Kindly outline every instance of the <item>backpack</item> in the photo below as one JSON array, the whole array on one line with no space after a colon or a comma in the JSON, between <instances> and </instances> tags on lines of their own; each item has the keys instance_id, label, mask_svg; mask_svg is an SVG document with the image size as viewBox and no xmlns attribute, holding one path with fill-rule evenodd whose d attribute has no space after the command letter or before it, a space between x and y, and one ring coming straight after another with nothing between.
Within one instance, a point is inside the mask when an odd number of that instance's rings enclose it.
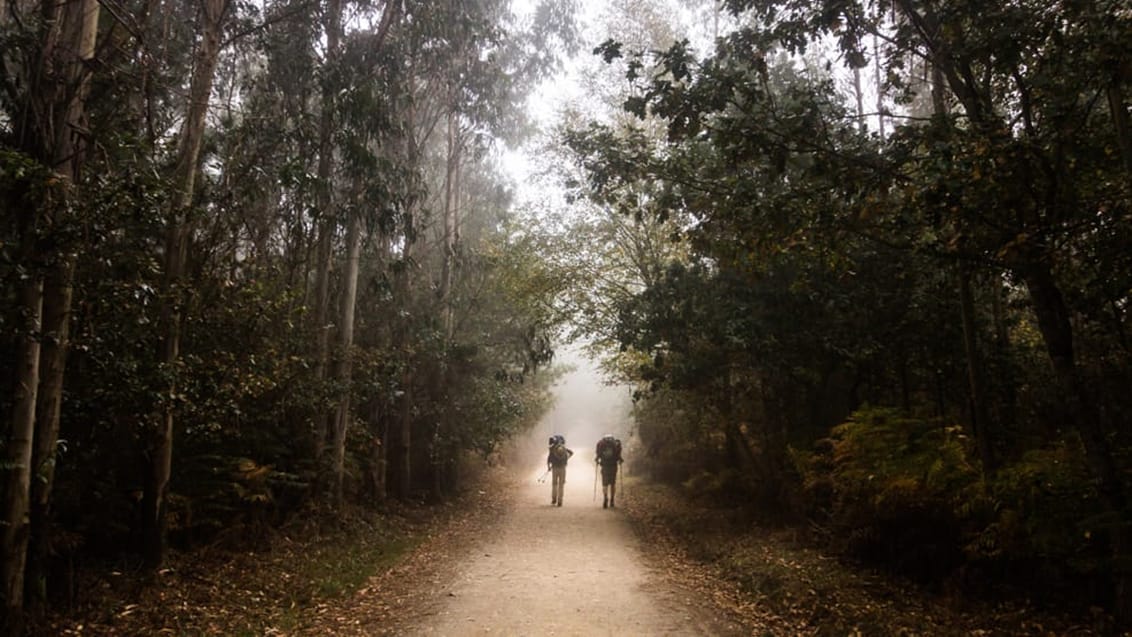
<instances>
[{"instance_id":1,"label":"backpack","mask_svg":"<svg viewBox=\"0 0 1132 637\"><path fill-rule=\"evenodd\" d=\"M550 454L554 465L564 465L569 458L569 454L564 444L562 443L556 443L551 449Z\"/></svg>"},{"instance_id":2,"label":"backpack","mask_svg":"<svg viewBox=\"0 0 1132 637\"><path fill-rule=\"evenodd\" d=\"M598 443L597 454L603 464L615 462L621 459L621 441L615 438L604 438Z\"/></svg>"}]
</instances>

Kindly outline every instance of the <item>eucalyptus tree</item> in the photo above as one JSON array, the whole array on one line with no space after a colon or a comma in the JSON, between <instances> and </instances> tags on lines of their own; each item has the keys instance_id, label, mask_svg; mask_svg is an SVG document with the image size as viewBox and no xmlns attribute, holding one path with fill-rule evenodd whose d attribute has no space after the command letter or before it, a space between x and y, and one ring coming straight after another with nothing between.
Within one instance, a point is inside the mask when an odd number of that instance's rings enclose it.
<instances>
[{"instance_id":1,"label":"eucalyptus tree","mask_svg":"<svg viewBox=\"0 0 1132 637\"><path fill-rule=\"evenodd\" d=\"M555 40L569 41L570 3L543 3L536 10L529 29L520 29L506 2L444 3L418 8L399 39L409 83L408 100L400 116L406 130L403 156L420 177L419 186L406 200L402 212L403 232L393 244L394 293L418 313L399 312L394 347L408 357L402 364L400 412L392 459L401 495L406 497L413 481L414 419L411 412L420 409L425 390L439 402L444 380L441 374L419 375L421 369L443 369L446 344L460 339L454 330L459 321L454 303L462 231L480 212L470 205L466 184L479 180L480 166L494 138L521 135L523 128L517 103L557 59ZM436 298L428 299L428 291L415 285L423 274L431 280Z\"/></svg>"},{"instance_id":2,"label":"eucalyptus tree","mask_svg":"<svg viewBox=\"0 0 1132 637\"><path fill-rule=\"evenodd\" d=\"M197 17L199 38L194 58L184 119L177 140L177 150L171 177L174 192L170 202L163 258L164 295L160 324L163 336L160 361L172 379L168 389L169 400L165 405L162 424L158 428L151 447L151 472L146 485L143 506L145 557L150 568L157 570L164 558L168 508L167 497L172 470L173 446L176 406L172 399L178 392L175 369L179 362L182 336L181 298L190 228L189 219L199 172L201 151L214 80L226 24L230 17L231 0L201 0Z\"/></svg>"},{"instance_id":3,"label":"eucalyptus tree","mask_svg":"<svg viewBox=\"0 0 1132 637\"><path fill-rule=\"evenodd\" d=\"M59 3L5 2L0 23L0 39L5 51L0 57L0 106L0 133L4 142L2 179L4 244L13 243L15 250L5 255L5 289L14 284L16 314L4 317L15 322L5 340L14 346L12 387L11 420L7 421L3 460L4 474L3 534L0 549L5 632L18 635L22 629L26 559L32 518L39 524L50 497L69 338L69 327L76 256L73 217L88 155L87 116L90 80L98 33L99 5L90 0Z\"/></svg>"}]
</instances>

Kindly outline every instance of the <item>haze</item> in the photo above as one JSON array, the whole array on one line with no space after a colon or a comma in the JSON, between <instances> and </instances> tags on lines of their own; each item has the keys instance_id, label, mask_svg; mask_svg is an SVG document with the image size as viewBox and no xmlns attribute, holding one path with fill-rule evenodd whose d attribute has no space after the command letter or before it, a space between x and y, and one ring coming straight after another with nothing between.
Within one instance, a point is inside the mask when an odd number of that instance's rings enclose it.
<instances>
[{"instance_id":1,"label":"haze","mask_svg":"<svg viewBox=\"0 0 1132 637\"><path fill-rule=\"evenodd\" d=\"M524 462L529 460L540 473L545 469L546 440L553 434L561 434L566 438L567 446L575 452L575 464L579 461L592 463L594 447L603 434L611 433L628 445L632 427L632 403L628 387L606 384L595 364L578 347L570 346L558 351L556 365L571 368L553 385L554 403L531 433L528 441L520 447L524 450Z\"/></svg>"}]
</instances>

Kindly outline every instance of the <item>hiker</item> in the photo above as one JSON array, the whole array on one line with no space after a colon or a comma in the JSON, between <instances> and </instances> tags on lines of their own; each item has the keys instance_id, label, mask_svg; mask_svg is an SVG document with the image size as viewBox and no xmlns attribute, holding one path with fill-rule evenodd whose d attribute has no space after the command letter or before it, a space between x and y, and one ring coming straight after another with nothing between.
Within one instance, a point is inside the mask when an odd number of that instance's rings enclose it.
<instances>
[{"instance_id":1,"label":"hiker","mask_svg":"<svg viewBox=\"0 0 1132 637\"><path fill-rule=\"evenodd\" d=\"M552 475L552 506L562 506L563 493L566 473L567 462L574 452L566 447L565 438L561 435L555 435L550 437L548 445L547 467Z\"/></svg>"},{"instance_id":2,"label":"hiker","mask_svg":"<svg viewBox=\"0 0 1132 637\"><path fill-rule=\"evenodd\" d=\"M603 508L614 508L616 482L619 466L623 462L621 441L610 434L606 434L597 444L595 462L600 466L601 472L603 499Z\"/></svg>"}]
</instances>

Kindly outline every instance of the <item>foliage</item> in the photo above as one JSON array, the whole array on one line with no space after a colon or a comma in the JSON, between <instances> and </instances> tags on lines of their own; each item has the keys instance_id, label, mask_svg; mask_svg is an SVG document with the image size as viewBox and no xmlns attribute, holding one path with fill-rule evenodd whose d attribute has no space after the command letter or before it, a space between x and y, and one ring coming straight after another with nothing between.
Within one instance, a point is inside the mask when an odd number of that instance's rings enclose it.
<instances>
[{"instance_id":1,"label":"foliage","mask_svg":"<svg viewBox=\"0 0 1132 637\"><path fill-rule=\"evenodd\" d=\"M529 132L518 103L575 43L573 4L548 2L521 20L500 0L429 5L271 0L266 2L158 3L130 0L100 7L94 59L82 63L90 83L63 78L66 92L34 78L55 71L41 48L57 36L26 4L8 4L0 33L0 300L0 362L12 363L21 316L15 303L21 282L74 257L73 301L57 444L35 473L51 500L35 504L33 541L51 547L54 536L79 538L66 555L32 551L30 564L52 574L46 589L67 586L60 573L84 556L125 560L165 529L178 549L260 543L296 516L327 514L328 477L339 469L326 448L340 442L345 489L343 505L384 506L401 467L409 465L407 497L432 484L443 498L454 485L449 471L470 448L484 455L534 423L548 401L546 373L565 314L555 303L566 283L535 236L503 223L513 205L504 180L490 160L494 145ZM195 53L205 33L206 5L221 9L221 49L206 110L199 166L177 166L194 90ZM73 137L86 149L84 178L71 184L43 163L52 143ZM344 301L353 283L347 241L350 226L361 228L356 307L349 318ZM462 240L438 247L448 197L459 214ZM81 99L83 123L50 130L38 119L68 112ZM179 232L186 240L184 273L167 266ZM195 177L188 210L174 209L187 170ZM452 294L437 300L440 265L454 270ZM162 441L172 440L172 465L164 476ZM3 365L0 380L11 389L15 365ZM167 504L148 516L141 509L161 499ZM349 347L319 349L321 339ZM65 208L53 205L65 187Z\"/></svg>"},{"instance_id":2,"label":"foliage","mask_svg":"<svg viewBox=\"0 0 1132 637\"><path fill-rule=\"evenodd\" d=\"M1060 603L1086 604L1090 601L1080 594L1110 575L1102 541L1114 520L1101 506L1078 447L1065 441L1029 451L984 480L972 460L971 444L960 428L904 416L890 409L866 408L831 430L831 438L819 441L811 451L795 451L794 456L812 518L822 523L829 546L937 586L949 580L991 596L994 590L1033 589Z\"/></svg>"},{"instance_id":3,"label":"foliage","mask_svg":"<svg viewBox=\"0 0 1132 637\"><path fill-rule=\"evenodd\" d=\"M1119 520L1103 508L1077 443L1066 439L1032 450L998 472L990 483L988 496L994 503L993 512L983 512L988 523L970 538L965 550L975 568L1008 580L1025 577L1041 582L1050 600L1059 598L1085 604L1091 601L1082 592L1111 575L1111 569L1119 567L1105 555L1104 539ZM999 575L1013 571L1015 576Z\"/></svg>"},{"instance_id":4,"label":"foliage","mask_svg":"<svg viewBox=\"0 0 1132 637\"><path fill-rule=\"evenodd\" d=\"M934 581L970 557L975 537L997 546L998 504L1024 521L1041 511L1054 521L1103 513L1105 531L1091 530L1090 543L1107 543L1111 563L1124 563L1128 441L1119 423L1128 393L1114 388L1126 378L1129 272L1113 241L1128 239L1128 177L1132 146L1127 131L1126 75L1072 73L1099 58L1127 66L1127 53L1115 54L1103 7L1023 5L996 8L995 21L968 2L883 4L867 2L731 2L735 25L700 53L688 38L656 50L609 39L593 52L624 75L623 120L578 122L562 138L573 154L578 190L609 217L670 223L680 259L664 260L656 278L619 280L635 284L604 310L602 328L636 365L618 367L663 414L643 428L681 455L714 462L696 484L721 484L736 472L761 485L787 510L806 500L821 523L833 523L848 548L909 572L926 563L916 547L939 546L941 570L916 574ZM1069 466L1083 466L1098 483L1096 510L1064 497L1030 501L998 481L1055 461L1047 441L1066 438L1066 426L1080 437L1059 463L1041 470L1065 477L1066 493L1090 493L1062 472ZM1055 523L1047 529L1063 541L1052 560L1072 572L1077 532ZM1037 555L1053 541L1035 525L1018 552ZM812 462L790 463L788 449L810 449L816 442L829 448ZM866 91L875 91L877 113L865 110ZM1095 263L1114 263L1102 284ZM878 80L865 88L866 70ZM681 412L711 416L673 418Z\"/></svg>"},{"instance_id":5,"label":"foliage","mask_svg":"<svg viewBox=\"0 0 1132 637\"><path fill-rule=\"evenodd\" d=\"M802 458L800 470L807 492L828 523L832 541L853 555L875 561L926 581L934 581L958 566L961 557L963 509L980 500L981 478L969 459L968 444L958 427L946 427L939 423L904 417L889 409L868 408L855 412L848 421L832 429L830 441L817 447L822 451Z\"/></svg>"}]
</instances>

